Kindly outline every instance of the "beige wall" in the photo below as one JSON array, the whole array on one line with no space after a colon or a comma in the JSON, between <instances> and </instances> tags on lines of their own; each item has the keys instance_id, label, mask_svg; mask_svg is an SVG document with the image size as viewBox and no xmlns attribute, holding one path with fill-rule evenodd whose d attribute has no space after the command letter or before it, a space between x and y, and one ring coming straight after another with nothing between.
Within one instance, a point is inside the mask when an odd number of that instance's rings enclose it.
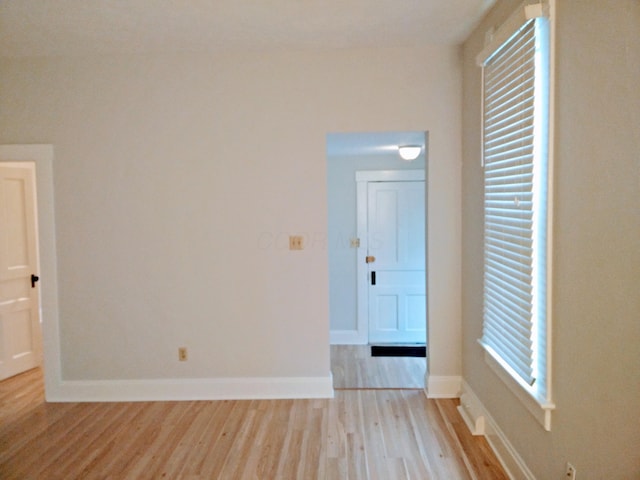
<instances>
[{"instance_id":1,"label":"beige wall","mask_svg":"<svg viewBox=\"0 0 640 480\"><path fill-rule=\"evenodd\" d=\"M284 247L287 234L306 233L326 239L327 219L325 133L353 131L429 130L432 184L428 196L434 210L429 216L431 265L435 278L430 312L437 325L433 330L435 374L459 375L460 111L461 85L459 49L453 47L218 55L110 56L91 58L48 58L0 60L0 143L51 143L55 146L54 181L63 378L68 379L156 379L202 377L315 377L329 374L328 260L325 241L310 242L303 252L290 252ZM188 345L190 361L177 363L177 347Z\"/></svg>"},{"instance_id":2,"label":"beige wall","mask_svg":"<svg viewBox=\"0 0 640 480\"><path fill-rule=\"evenodd\" d=\"M604 3L596 0L558 0L557 27L555 146L553 269L553 398L557 407L552 416L552 432L546 432L485 365L477 339L481 335L482 243L482 173L479 166L480 70L474 64L474 57L481 47L486 29L500 23L519 1L501 1L464 45L463 144L463 287L463 375L533 473L539 479L562 478L567 460L575 464L580 479L627 479L640 477L640 246L640 34L640 3L634 0L618 0Z\"/></svg>"}]
</instances>

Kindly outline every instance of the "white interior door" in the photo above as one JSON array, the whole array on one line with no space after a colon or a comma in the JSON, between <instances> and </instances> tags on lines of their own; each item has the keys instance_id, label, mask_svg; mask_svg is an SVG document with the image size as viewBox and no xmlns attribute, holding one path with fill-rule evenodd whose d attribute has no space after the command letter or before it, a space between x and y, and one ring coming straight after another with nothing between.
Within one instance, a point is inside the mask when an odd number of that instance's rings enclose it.
<instances>
[{"instance_id":1,"label":"white interior door","mask_svg":"<svg viewBox=\"0 0 640 480\"><path fill-rule=\"evenodd\" d=\"M426 338L426 288L425 263L425 181L383 181L367 183L367 240L369 343L424 343Z\"/></svg>"},{"instance_id":2,"label":"white interior door","mask_svg":"<svg viewBox=\"0 0 640 480\"><path fill-rule=\"evenodd\" d=\"M35 184L35 165L31 163L0 163L0 380L38 366L41 361L41 339L39 313L39 298L36 275L38 271Z\"/></svg>"}]
</instances>

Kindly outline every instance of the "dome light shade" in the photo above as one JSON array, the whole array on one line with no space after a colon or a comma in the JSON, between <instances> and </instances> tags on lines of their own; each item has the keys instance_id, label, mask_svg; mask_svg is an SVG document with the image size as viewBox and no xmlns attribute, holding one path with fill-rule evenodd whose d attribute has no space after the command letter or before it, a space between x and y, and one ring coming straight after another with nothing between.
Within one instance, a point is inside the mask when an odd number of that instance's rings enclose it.
<instances>
[{"instance_id":1,"label":"dome light shade","mask_svg":"<svg viewBox=\"0 0 640 480\"><path fill-rule=\"evenodd\" d=\"M421 154L422 147L418 145L407 145L403 146L398 146L398 152L400 156L403 160L410 161L414 160Z\"/></svg>"}]
</instances>

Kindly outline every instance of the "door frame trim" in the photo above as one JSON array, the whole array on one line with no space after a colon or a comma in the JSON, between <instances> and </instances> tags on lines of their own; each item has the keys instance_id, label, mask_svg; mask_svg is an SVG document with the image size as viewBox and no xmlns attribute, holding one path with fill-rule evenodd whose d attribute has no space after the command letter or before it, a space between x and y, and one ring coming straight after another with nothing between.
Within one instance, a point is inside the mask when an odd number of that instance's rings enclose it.
<instances>
[{"instance_id":1,"label":"door frame trim","mask_svg":"<svg viewBox=\"0 0 640 480\"><path fill-rule=\"evenodd\" d=\"M364 259L367 254L367 215L368 203L367 186L369 182L414 181L425 181L425 199L427 195L426 172L422 169L412 170L382 170L356 171L355 177L356 185L357 225L357 236L360 242L357 252L357 323L356 344L369 344L369 316L368 293L368 269ZM427 260L427 246L425 242L425 272Z\"/></svg>"},{"instance_id":2,"label":"door frame trim","mask_svg":"<svg viewBox=\"0 0 640 480\"><path fill-rule=\"evenodd\" d=\"M48 400L61 384L61 367L57 273L54 209L53 166L54 151L52 145L0 145L0 158L5 162L33 162L36 166L36 189L38 253L40 268L40 316L42 328L45 388L45 396Z\"/></svg>"}]
</instances>

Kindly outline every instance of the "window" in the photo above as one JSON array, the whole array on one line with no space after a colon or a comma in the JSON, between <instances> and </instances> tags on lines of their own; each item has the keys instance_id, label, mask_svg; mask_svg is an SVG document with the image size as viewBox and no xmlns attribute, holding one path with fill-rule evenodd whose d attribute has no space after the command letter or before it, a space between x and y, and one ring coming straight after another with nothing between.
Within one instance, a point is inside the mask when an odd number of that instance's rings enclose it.
<instances>
[{"instance_id":1,"label":"window","mask_svg":"<svg viewBox=\"0 0 640 480\"><path fill-rule=\"evenodd\" d=\"M484 178L484 227L483 334L480 340L489 363L503 380L518 394L546 428L550 430L550 411L553 407L550 393L550 333L547 303L548 245L548 219L549 57L549 23L540 4L526 7L519 11L494 35L494 39L477 58L482 67L483 85L482 147Z\"/></svg>"}]
</instances>

